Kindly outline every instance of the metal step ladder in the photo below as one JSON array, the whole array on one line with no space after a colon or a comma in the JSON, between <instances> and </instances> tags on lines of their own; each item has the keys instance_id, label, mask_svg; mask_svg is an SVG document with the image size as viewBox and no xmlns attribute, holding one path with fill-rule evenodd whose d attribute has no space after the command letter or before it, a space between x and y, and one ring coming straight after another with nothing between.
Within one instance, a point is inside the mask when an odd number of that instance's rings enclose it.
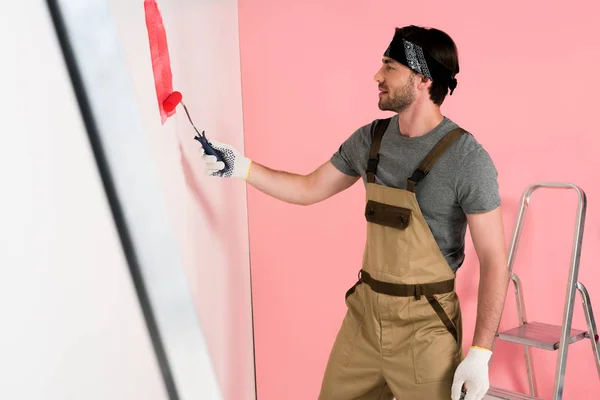
<instances>
[{"instance_id":1,"label":"metal step ladder","mask_svg":"<svg viewBox=\"0 0 600 400\"><path fill-rule=\"evenodd\" d=\"M586 339L590 340L599 376L600 378L600 359L599 340L589 295L584 285L578 281L578 275L585 218L587 204L585 192L575 184L559 182L538 182L527 187L522 196L520 208L509 251L508 260L509 275L514 283L519 321L519 325L512 329L497 333L497 340L501 340L516 343L523 346L528 377L529 389L529 394L514 392L491 386L484 399L522 400L541 399L538 395L538 391L531 354L531 347L554 351L559 350L555 372L552 400L562 400L565 371L568 349L570 344ZM565 302L562 320L562 325L558 326L546 324L541 322L527 322L522 285L518 277L513 271L513 266L526 210L530 202L530 198L533 192L542 188L575 190L578 195L578 205L576 217L576 221ZM587 330L571 329L576 290L579 291L587 323Z\"/></svg>"}]
</instances>

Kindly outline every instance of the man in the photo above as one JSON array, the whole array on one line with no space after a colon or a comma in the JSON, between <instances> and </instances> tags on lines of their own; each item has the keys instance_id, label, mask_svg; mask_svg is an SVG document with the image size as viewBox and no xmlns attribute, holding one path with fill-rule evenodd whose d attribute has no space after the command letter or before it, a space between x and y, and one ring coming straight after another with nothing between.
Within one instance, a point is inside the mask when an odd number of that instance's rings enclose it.
<instances>
[{"instance_id":1,"label":"man","mask_svg":"<svg viewBox=\"0 0 600 400\"><path fill-rule=\"evenodd\" d=\"M410 26L398 29L384 55L382 66L374 77L379 86L379 108L397 113L391 118L378 120L359 129L344 142L330 160L308 175L300 175L271 169L252 161L230 146L215 142L211 144L225 157L225 162L217 162L213 156L203 155L209 175L239 177L266 194L290 203L308 205L322 201L350 187L361 177L365 180L367 239L359 280L346 294L347 312L332 349L324 376L319 398L325 400L374 399L425 400L457 400L466 392L465 400L481 400L489 388L488 365L505 298L508 281L507 261L496 169L488 154L473 136L442 115L440 108L447 94L456 88L459 69L456 46L451 38L440 30ZM455 290L455 273L464 261L465 232L468 225L480 264L480 277L476 325L471 347L464 358L462 351L462 324L460 306Z\"/></svg>"}]
</instances>

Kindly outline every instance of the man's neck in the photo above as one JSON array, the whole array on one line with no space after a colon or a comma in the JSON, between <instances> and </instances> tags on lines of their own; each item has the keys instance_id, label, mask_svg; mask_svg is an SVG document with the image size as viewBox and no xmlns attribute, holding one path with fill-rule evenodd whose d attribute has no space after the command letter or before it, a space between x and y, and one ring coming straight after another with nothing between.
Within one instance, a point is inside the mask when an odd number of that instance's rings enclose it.
<instances>
[{"instance_id":1,"label":"man's neck","mask_svg":"<svg viewBox=\"0 0 600 400\"><path fill-rule=\"evenodd\" d=\"M440 107L411 107L399 114L398 118L399 130L403 136L410 137L417 137L422 136L430 132L443 121L443 116L439 108Z\"/></svg>"}]
</instances>

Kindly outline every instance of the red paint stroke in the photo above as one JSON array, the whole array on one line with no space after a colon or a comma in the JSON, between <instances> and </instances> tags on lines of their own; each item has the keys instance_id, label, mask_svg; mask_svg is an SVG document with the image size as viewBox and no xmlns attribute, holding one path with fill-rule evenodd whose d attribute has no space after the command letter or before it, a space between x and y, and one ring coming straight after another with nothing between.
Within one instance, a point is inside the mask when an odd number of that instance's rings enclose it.
<instances>
[{"instance_id":1,"label":"red paint stroke","mask_svg":"<svg viewBox=\"0 0 600 400\"><path fill-rule=\"evenodd\" d=\"M172 76L169 53L165 29L163 23L162 17L155 0L145 0L144 3L146 24L148 33L152 64L156 92L161 119L161 124L165 123L166 119L174 114L175 110L168 112L164 109L163 104L164 100L173 92Z\"/></svg>"}]
</instances>

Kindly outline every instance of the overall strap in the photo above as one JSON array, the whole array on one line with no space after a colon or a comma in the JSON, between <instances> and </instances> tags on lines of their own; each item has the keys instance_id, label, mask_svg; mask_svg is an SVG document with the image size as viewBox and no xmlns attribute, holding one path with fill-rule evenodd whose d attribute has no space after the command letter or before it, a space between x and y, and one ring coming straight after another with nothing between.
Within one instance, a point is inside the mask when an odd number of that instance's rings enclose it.
<instances>
[{"instance_id":1,"label":"overall strap","mask_svg":"<svg viewBox=\"0 0 600 400\"><path fill-rule=\"evenodd\" d=\"M374 125L374 133L372 132L372 143L370 149L369 157L367 165L366 173L367 177L367 182L371 183L375 183L375 175L377 167L379 160L379 150L384 133L385 133L391 119L392 118L386 118L388 119L377 120Z\"/></svg>"},{"instance_id":2,"label":"overall strap","mask_svg":"<svg viewBox=\"0 0 600 400\"><path fill-rule=\"evenodd\" d=\"M408 180L407 185L407 190L415 193L416 185L423 180L437 160L448 150L453 143L467 132L461 128L455 128L442 138L422 161L417 169Z\"/></svg>"}]
</instances>

